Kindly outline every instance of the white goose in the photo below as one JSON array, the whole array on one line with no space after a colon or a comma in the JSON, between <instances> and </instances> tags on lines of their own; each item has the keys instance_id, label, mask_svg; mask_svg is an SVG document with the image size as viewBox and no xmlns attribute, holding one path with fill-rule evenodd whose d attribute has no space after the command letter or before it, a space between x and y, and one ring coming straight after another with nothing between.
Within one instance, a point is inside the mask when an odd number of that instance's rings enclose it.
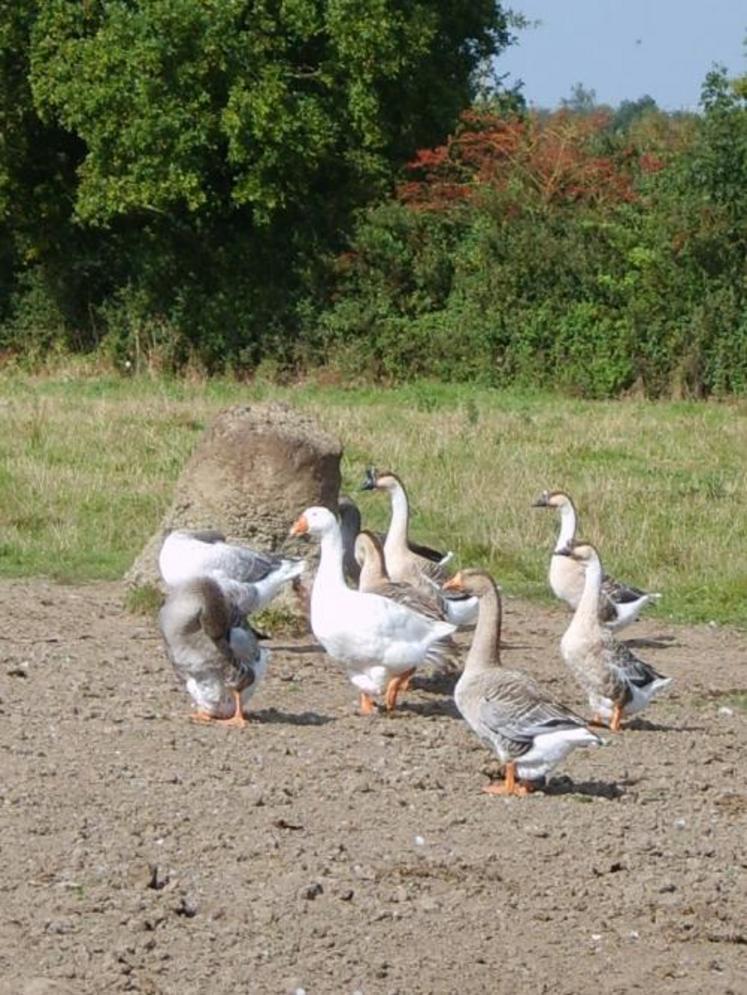
<instances>
[{"instance_id":1,"label":"white goose","mask_svg":"<svg viewBox=\"0 0 747 995\"><path fill-rule=\"evenodd\" d=\"M343 547L340 527L334 515L326 507L314 506L305 510L291 528L291 535L311 534L321 539L321 557L311 594L311 627L315 636L330 655L345 665L350 680L360 693L361 714L370 714L376 709L372 697L384 693L387 711L395 709L398 692L417 668L430 663L440 664L448 648L447 638L456 630L454 625L429 618L377 594L354 591L345 584L342 567Z\"/></svg>"},{"instance_id":2,"label":"white goose","mask_svg":"<svg viewBox=\"0 0 747 995\"><path fill-rule=\"evenodd\" d=\"M411 542L408 536L409 520L409 505L406 491L402 482L395 474L388 472L378 473L374 468L368 468L361 490L383 490L389 494L391 503L391 518L384 545L384 551L387 570L392 580L410 583L425 589L429 586L427 578L439 582L447 578L446 566L454 556L452 552L445 553Z\"/></svg>"},{"instance_id":3,"label":"white goose","mask_svg":"<svg viewBox=\"0 0 747 995\"><path fill-rule=\"evenodd\" d=\"M455 702L462 716L481 740L496 753L505 766L505 781L487 785L483 790L488 793L502 795L525 795L575 748L600 745L601 741L587 726L583 719L553 700L527 673L502 669L500 661L501 608L500 596L492 577L483 570L461 570L445 587L468 592L479 599L479 616L471 647L455 690Z\"/></svg>"},{"instance_id":4,"label":"white goose","mask_svg":"<svg viewBox=\"0 0 747 995\"><path fill-rule=\"evenodd\" d=\"M586 693L598 724L608 724L611 731L619 731L622 718L642 711L653 697L668 687L672 679L659 674L652 666L642 661L626 646L616 641L612 635L599 621L599 606L603 577L602 565L596 549L590 544L576 541L564 549L556 551L554 557L571 559L585 570L584 589L572 620L561 641L561 652L564 660Z\"/></svg>"},{"instance_id":5,"label":"white goose","mask_svg":"<svg viewBox=\"0 0 747 995\"><path fill-rule=\"evenodd\" d=\"M303 560L276 556L272 554L259 552L245 546L226 542L223 534L217 531L198 531L174 530L165 538L159 554L158 565L163 580L170 587L200 576L208 576L216 580L242 614L260 611L277 595L284 584L300 576L306 566Z\"/></svg>"},{"instance_id":6,"label":"white goose","mask_svg":"<svg viewBox=\"0 0 747 995\"><path fill-rule=\"evenodd\" d=\"M171 588L159 615L159 622L170 660L198 709L191 718L199 722L216 722L240 726L245 724L243 713L265 673L269 659L269 651L260 647L253 631L241 623L240 612L225 593L217 581L207 576L185 581Z\"/></svg>"},{"instance_id":7,"label":"white goose","mask_svg":"<svg viewBox=\"0 0 747 995\"><path fill-rule=\"evenodd\" d=\"M662 596L658 593L650 593L618 581L606 574L603 577L599 608L601 621L613 630L620 629L634 621L649 602L657 600ZM551 556L548 579L554 594L575 609L579 603L584 587L584 574L582 566L571 558L562 558ZM560 511L560 528L554 550L555 552L565 549L575 538L578 521L575 505L569 495L561 491L544 491L534 503L533 507L554 508Z\"/></svg>"}]
</instances>

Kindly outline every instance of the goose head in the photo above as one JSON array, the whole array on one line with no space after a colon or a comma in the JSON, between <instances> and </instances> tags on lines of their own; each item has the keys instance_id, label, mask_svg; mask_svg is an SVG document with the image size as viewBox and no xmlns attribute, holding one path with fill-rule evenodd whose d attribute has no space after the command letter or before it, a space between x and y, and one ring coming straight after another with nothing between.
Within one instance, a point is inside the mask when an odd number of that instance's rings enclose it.
<instances>
[{"instance_id":1,"label":"goose head","mask_svg":"<svg viewBox=\"0 0 747 995\"><path fill-rule=\"evenodd\" d=\"M459 571L442 586L444 591L462 592L470 596L481 597L490 591L497 593L498 587L489 573L485 570L474 568L467 568Z\"/></svg>"},{"instance_id":2,"label":"goose head","mask_svg":"<svg viewBox=\"0 0 747 995\"><path fill-rule=\"evenodd\" d=\"M306 509L293 524L289 534L293 536L306 535L321 536L338 527L337 520L330 510L321 506L313 506Z\"/></svg>"},{"instance_id":3,"label":"goose head","mask_svg":"<svg viewBox=\"0 0 747 995\"><path fill-rule=\"evenodd\" d=\"M532 503L532 507L541 508L553 508L562 509L569 506L573 508L573 503L569 495L562 491L550 491L546 490Z\"/></svg>"},{"instance_id":4,"label":"goose head","mask_svg":"<svg viewBox=\"0 0 747 995\"><path fill-rule=\"evenodd\" d=\"M568 557L573 560L580 563L585 567L589 564L594 563L599 563L599 555L596 549L592 544L582 540L574 540L561 549L555 551L553 555Z\"/></svg>"},{"instance_id":5,"label":"goose head","mask_svg":"<svg viewBox=\"0 0 747 995\"><path fill-rule=\"evenodd\" d=\"M396 475L388 471L379 472L373 467L368 467L366 471L365 477L361 485L361 490L385 490L390 491L398 487L402 487L402 483Z\"/></svg>"}]
</instances>

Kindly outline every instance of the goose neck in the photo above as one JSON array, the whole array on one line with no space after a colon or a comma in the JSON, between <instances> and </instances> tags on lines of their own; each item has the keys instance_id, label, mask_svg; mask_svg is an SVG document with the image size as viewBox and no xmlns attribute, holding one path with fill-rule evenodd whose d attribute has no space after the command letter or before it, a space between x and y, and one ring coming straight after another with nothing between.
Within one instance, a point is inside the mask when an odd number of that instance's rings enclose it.
<instances>
[{"instance_id":1,"label":"goose neck","mask_svg":"<svg viewBox=\"0 0 747 995\"><path fill-rule=\"evenodd\" d=\"M555 548L557 550L562 549L569 544L575 535L577 526L577 516L575 508L571 501L561 506L560 511L560 527Z\"/></svg>"},{"instance_id":2,"label":"goose neck","mask_svg":"<svg viewBox=\"0 0 747 995\"><path fill-rule=\"evenodd\" d=\"M603 574L601 561L597 558L586 562L585 570L584 585L582 594L574 615L573 621L577 626L598 627L598 610Z\"/></svg>"},{"instance_id":3,"label":"goose neck","mask_svg":"<svg viewBox=\"0 0 747 995\"><path fill-rule=\"evenodd\" d=\"M375 550L371 550L366 556L360 568L359 589L362 591L371 591L389 579L383 562L383 558Z\"/></svg>"},{"instance_id":4,"label":"goose neck","mask_svg":"<svg viewBox=\"0 0 747 995\"><path fill-rule=\"evenodd\" d=\"M404 488L398 481L389 491L391 507L391 518L385 542L385 551L406 548L407 544L409 512L408 499Z\"/></svg>"},{"instance_id":5,"label":"goose neck","mask_svg":"<svg viewBox=\"0 0 747 995\"><path fill-rule=\"evenodd\" d=\"M471 646L464 667L464 672L471 674L500 666L500 642L502 619L502 611L500 597L496 588L492 585L479 597L478 618Z\"/></svg>"},{"instance_id":6,"label":"goose neck","mask_svg":"<svg viewBox=\"0 0 747 995\"><path fill-rule=\"evenodd\" d=\"M320 560L314 584L314 591L318 587L328 589L346 588L343 572L343 543L339 527L336 524L322 534L320 546Z\"/></svg>"}]
</instances>

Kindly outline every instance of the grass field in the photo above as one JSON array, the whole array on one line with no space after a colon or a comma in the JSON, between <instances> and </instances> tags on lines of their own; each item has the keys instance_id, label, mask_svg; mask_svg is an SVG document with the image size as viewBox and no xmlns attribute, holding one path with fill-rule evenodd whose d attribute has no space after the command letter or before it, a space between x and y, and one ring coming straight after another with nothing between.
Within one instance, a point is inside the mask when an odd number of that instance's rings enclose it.
<instances>
[{"instance_id":1,"label":"grass field","mask_svg":"<svg viewBox=\"0 0 747 995\"><path fill-rule=\"evenodd\" d=\"M454 549L462 562L491 568L507 594L548 598L544 573L557 526L553 513L532 510L531 502L543 488L567 488L580 510L582 534L598 544L609 572L665 595L656 611L668 619L747 624L747 403L645 402L641 401L589 402L556 397L421 383L394 390L349 390L310 383L289 387L216 381L174 381L92 375L31 377L16 373L0 377L0 574L9 577L46 576L67 582L120 577L158 524L182 465L213 415L227 405L277 397L307 410L344 441L344 487L354 492L368 463L398 472L407 484L413 507L413 536ZM382 495L359 495L365 522L375 527L385 526L389 510Z\"/></svg>"}]
</instances>

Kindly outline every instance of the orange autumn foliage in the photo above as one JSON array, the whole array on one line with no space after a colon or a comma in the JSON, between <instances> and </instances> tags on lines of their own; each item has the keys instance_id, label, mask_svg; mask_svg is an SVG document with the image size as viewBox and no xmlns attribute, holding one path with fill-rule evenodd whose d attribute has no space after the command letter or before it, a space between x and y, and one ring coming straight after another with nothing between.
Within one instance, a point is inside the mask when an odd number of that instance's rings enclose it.
<instances>
[{"instance_id":1,"label":"orange autumn foliage","mask_svg":"<svg viewBox=\"0 0 747 995\"><path fill-rule=\"evenodd\" d=\"M627 154L601 155L593 148L610 120L606 111L583 115L560 111L544 116L531 114L524 118L503 118L487 112L469 110L462 115L458 129L445 145L419 151L406 168L413 178L400 184L397 190L398 199L414 208L442 211L453 204L470 200L477 192L485 189L504 190L512 186L532 192L545 206L584 202L591 204L631 201L636 198L634 186L635 167L646 172L660 168L660 162L628 149Z\"/></svg>"}]
</instances>

